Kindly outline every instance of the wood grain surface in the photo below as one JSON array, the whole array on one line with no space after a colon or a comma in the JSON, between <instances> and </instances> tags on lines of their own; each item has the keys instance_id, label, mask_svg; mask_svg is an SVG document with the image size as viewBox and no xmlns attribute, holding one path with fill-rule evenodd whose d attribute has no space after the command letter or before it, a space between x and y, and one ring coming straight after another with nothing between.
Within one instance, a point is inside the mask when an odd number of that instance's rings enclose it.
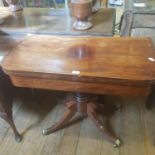
<instances>
[{"instance_id":1,"label":"wood grain surface","mask_svg":"<svg viewBox=\"0 0 155 155\"><path fill-rule=\"evenodd\" d=\"M35 77L65 80L89 82L93 80L97 82L103 82L107 81L118 82L128 82L128 84L134 83L139 84L149 83L154 82L155 78L155 54L151 40L147 38L111 38L89 37L70 37L48 36L38 36L34 35L26 38L7 56L3 62L3 69L7 74L20 75Z\"/></svg>"}]
</instances>

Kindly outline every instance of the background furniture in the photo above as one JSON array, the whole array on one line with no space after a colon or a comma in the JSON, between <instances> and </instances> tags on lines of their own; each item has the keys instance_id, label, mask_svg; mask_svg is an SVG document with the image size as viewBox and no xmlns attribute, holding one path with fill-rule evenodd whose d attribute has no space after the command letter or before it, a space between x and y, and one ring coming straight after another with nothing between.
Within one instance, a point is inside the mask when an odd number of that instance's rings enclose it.
<instances>
[{"instance_id":1,"label":"background furniture","mask_svg":"<svg viewBox=\"0 0 155 155\"><path fill-rule=\"evenodd\" d=\"M5 17L4 19L4 23L1 27L1 31L8 34L25 34L29 33L34 34L49 34L54 35L52 34L63 35L77 35L82 36L87 35L108 36L113 36L114 32L115 16L115 9L101 9L96 13L92 15L91 20L93 26L94 27L86 31L77 31L73 29L73 24L74 20L71 16L69 10L59 9L39 8L24 8L23 11L15 13L16 14L10 14L10 12L5 8L3 7L1 8Z\"/></svg>"},{"instance_id":2,"label":"background furniture","mask_svg":"<svg viewBox=\"0 0 155 155\"><path fill-rule=\"evenodd\" d=\"M20 0L22 6L25 7L40 7L44 8L42 7L48 8L46 7L55 8L64 8L64 6L67 10L70 6L69 7L70 0ZM105 6L106 8L108 5L108 0L92 0L95 1L93 2L94 5L94 2L96 3L95 6L96 4L98 8ZM4 6L8 6L8 3L7 5L6 0L0 0L0 2L4 4Z\"/></svg>"},{"instance_id":3,"label":"background furniture","mask_svg":"<svg viewBox=\"0 0 155 155\"><path fill-rule=\"evenodd\" d=\"M151 37L153 41L154 44L155 42L155 33L154 35L155 27L155 11L135 11L127 10L129 11L125 11L122 17L122 19L120 29L120 35L123 36L140 36Z\"/></svg>"},{"instance_id":4,"label":"background furniture","mask_svg":"<svg viewBox=\"0 0 155 155\"><path fill-rule=\"evenodd\" d=\"M65 1L63 0L61 0L57 2L54 0L20 0L21 5L24 7L47 7L56 8L57 7L57 3L65 3ZM7 4L6 0L3 0L3 2L4 6L8 6L8 2Z\"/></svg>"},{"instance_id":5,"label":"background furniture","mask_svg":"<svg viewBox=\"0 0 155 155\"><path fill-rule=\"evenodd\" d=\"M125 12L126 10L139 11L151 11L152 9L152 12L155 8L155 1L153 0L125 0L125 4L124 8ZM135 3L144 3L145 6L143 7L137 7L133 4Z\"/></svg>"},{"instance_id":6,"label":"background furniture","mask_svg":"<svg viewBox=\"0 0 155 155\"><path fill-rule=\"evenodd\" d=\"M0 69L0 117L4 119L11 127L13 129L15 136L15 140L18 142L20 142L22 138L22 137L17 130L14 123L12 115L12 108L13 92L13 88L10 80L4 72Z\"/></svg>"},{"instance_id":7,"label":"background furniture","mask_svg":"<svg viewBox=\"0 0 155 155\"><path fill-rule=\"evenodd\" d=\"M132 36L147 37L151 37L151 38L153 42L155 48L155 11L133 11L127 10L129 11L124 12L124 15L123 13L120 29L120 35L123 36ZM153 85L152 88L152 92L148 98L146 103L146 107L149 109L151 108L154 103L155 99L155 89Z\"/></svg>"},{"instance_id":8,"label":"background furniture","mask_svg":"<svg viewBox=\"0 0 155 155\"><path fill-rule=\"evenodd\" d=\"M12 112L12 108L13 96L15 89L12 84L9 78L2 70L1 66L1 62L3 59L8 53L11 50L21 41L21 37L17 36L12 37L5 35L0 35L0 117L2 118L7 122L8 122L13 130L15 135L15 140L18 142L20 142L22 138L22 137L18 132L15 126L13 119Z\"/></svg>"}]
</instances>

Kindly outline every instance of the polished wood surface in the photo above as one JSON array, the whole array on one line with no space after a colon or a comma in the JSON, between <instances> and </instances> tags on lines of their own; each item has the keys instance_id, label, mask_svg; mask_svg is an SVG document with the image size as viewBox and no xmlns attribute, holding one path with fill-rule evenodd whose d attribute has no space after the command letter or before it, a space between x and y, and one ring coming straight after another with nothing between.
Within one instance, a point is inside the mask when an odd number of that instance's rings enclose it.
<instances>
[{"instance_id":1,"label":"polished wood surface","mask_svg":"<svg viewBox=\"0 0 155 155\"><path fill-rule=\"evenodd\" d=\"M1 67L1 63L3 59L8 53L12 51L12 49L16 47L24 38L24 36L20 35L0 35L0 65Z\"/></svg>"},{"instance_id":2,"label":"polished wood surface","mask_svg":"<svg viewBox=\"0 0 155 155\"><path fill-rule=\"evenodd\" d=\"M7 74L13 75L24 76L29 76L34 77L55 79L64 80L68 80L78 82L91 82L95 80L96 83L105 82L121 83L125 83L139 85L154 83L155 79L155 65L154 61L155 55L152 43L150 39L146 38L111 38L89 37L70 37L48 36L34 36L25 37L24 41L19 44L8 57L6 57L3 63L3 68Z\"/></svg>"},{"instance_id":3,"label":"polished wood surface","mask_svg":"<svg viewBox=\"0 0 155 155\"><path fill-rule=\"evenodd\" d=\"M4 24L0 26L1 31L10 34L32 33L37 34L47 34L68 35L87 35L108 36L113 36L114 31L115 15L115 9L100 9L99 11L92 15L90 19L93 25L93 28L85 31L77 31L73 29L73 23L75 19L71 17L70 12L70 10L59 9L41 8L24 8L23 11L19 11L15 13L10 13L7 8L3 7L0 7L1 12L1 16L3 16L4 20Z\"/></svg>"}]
</instances>

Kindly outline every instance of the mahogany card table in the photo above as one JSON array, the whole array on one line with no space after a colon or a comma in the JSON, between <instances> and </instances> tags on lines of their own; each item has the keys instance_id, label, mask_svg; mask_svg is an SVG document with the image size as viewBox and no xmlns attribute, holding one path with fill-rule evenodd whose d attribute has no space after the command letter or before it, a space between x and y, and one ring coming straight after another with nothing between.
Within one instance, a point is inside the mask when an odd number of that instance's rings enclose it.
<instances>
[{"instance_id":1,"label":"mahogany card table","mask_svg":"<svg viewBox=\"0 0 155 155\"><path fill-rule=\"evenodd\" d=\"M150 94L151 90L151 86L155 81L155 51L153 48L152 42L150 38L112 37L107 38L101 37L76 37L33 35L32 36L28 36L21 42L13 50L9 55L5 57L2 63L2 67L5 73L9 75L13 84L18 87L38 88L43 89L48 89L71 92L73 93L73 98L66 103L67 110L60 121L49 128L43 130L43 134L48 134L56 131L67 125L76 112L86 115L91 119L102 133L104 137L112 143L115 147L120 145L120 140L107 129L102 123L97 109L101 106L91 99L92 94L118 95L121 96L146 96Z\"/></svg>"}]
</instances>

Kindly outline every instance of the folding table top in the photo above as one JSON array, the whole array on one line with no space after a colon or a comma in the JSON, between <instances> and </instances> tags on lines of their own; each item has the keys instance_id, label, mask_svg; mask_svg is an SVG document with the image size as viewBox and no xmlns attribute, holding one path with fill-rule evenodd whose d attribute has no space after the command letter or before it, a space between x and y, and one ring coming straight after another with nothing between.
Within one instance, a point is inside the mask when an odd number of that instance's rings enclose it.
<instances>
[{"instance_id":1,"label":"folding table top","mask_svg":"<svg viewBox=\"0 0 155 155\"><path fill-rule=\"evenodd\" d=\"M129 38L131 37L116 38L108 37L110 38L96 37L72 37L32 35L27 37L20 43L13 50L3 61L2 66L5 72L10 75L31 76L37 76L43 78L51 78L73 80L80 80L84 81L93 80L100 82L107 80L130 82L150 83L155 81L155 52L152 45L152 41L148 38Z\"/></svg>"}]
</instances>

